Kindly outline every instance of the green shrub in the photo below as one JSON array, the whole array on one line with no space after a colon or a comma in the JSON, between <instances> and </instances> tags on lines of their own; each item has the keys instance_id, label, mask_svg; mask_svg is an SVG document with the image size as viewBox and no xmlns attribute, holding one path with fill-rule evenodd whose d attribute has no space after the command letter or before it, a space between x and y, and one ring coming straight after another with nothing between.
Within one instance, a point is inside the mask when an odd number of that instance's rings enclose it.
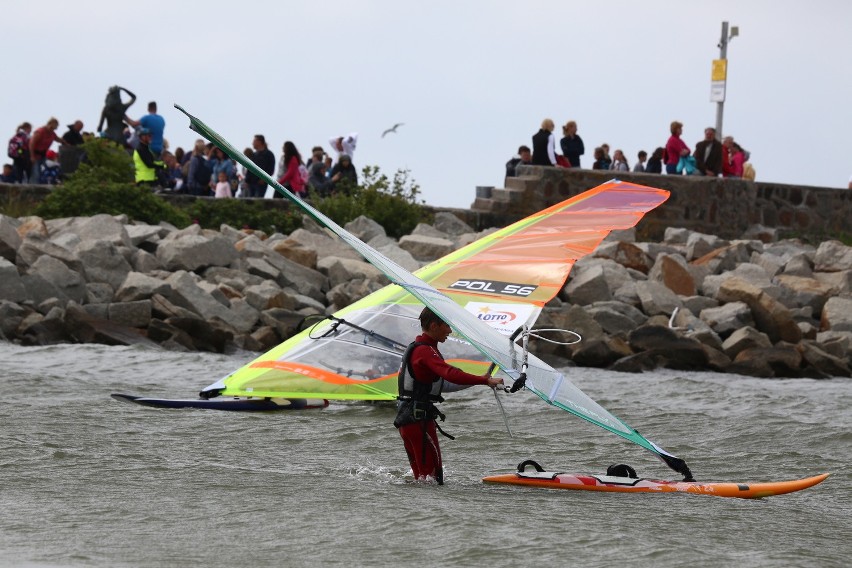
<instances>
[{"instance_id":1,"label":"green shrub","mask_svg":"<svg viewBox=\"0 0 852 568\"><path fill-rule=\"evenodd\" d=\"M192 221L200 224L203 228L218 229L223 223L238 229L244 228L259 229L269 234L276 232L288 234L301 226L301 212L296 212L294 206L286 210L267 207L267 202L263 200L221 199L196 199L185 210Z\"/></svg>"},{"instance_id":2,"label":"green shrub","mask_svg":"<svg viewBox=\"0 0 852 568\"><path fill-rule=\"evenodd\" d=\"M124 149L104 138L88 141L83 147L86 158L64 184L58 186L36 209L35 214L47 218L54 218L105 214L116 215L125 214L133 220L154 224L164 220L180 228L195 222L206 228L217 230L223 223L238 228L259 229L269 234L276 232L287 234L301 226L301 211L294 206L284 211L264 200L218 199L196 199L186 205L173 205L151 192L150 188L135 186L133 161ZM362 215L369 217L383 226L389 236L397 238L410 233L418 223L431 221L418 199L419 187L409 176L409 170L398 170L391 181L375 166L367 166L362 171L362 184L326 198L311 195L312 201L318 209L342 225Z\"/></svg>"},{"instance_id":3,"label":"green shrub","mask_svg":"<svg viewBox=\"0 0 852 568\"><path fill-rule=\"evenodd\" d=\"M362 183L348 193L340 191L329 197L321 198L312 194L311 198L317 208L338 223L342 225L362 215L369 217L384 227L388 235L397 239L411 232L419 222L430 222L431 220L417 198L420 192L418 184L409 177L409 170L397 170L392 181L379 171L378 166L365 166L362 171Z\"/></svg>"},{"instance_id":4,"label":"green shrub","mask_svg":"<svg viewBox=\"0 0 852 568\"><path fill-rule=\"evenodd\" d=\"M190 222L189 216L153 194L150 188L136 186L134 182L134 172L132 160L124 149L106 139L94 139L84 144L85 160L64 184L56 187L36 209L36 214L45 218L55 218L104 214L116 215L125 214L133 220L154 224L165 221L179 227L187 226Z\"/></svg>"}]
</instances>

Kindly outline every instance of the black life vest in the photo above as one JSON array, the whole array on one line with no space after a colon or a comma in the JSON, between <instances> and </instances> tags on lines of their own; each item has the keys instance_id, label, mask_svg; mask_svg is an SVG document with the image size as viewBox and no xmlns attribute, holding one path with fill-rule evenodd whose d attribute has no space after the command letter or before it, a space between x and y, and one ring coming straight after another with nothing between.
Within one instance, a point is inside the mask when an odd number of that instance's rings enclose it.
<instances>
[{"instance_id":1,"label":"black life vest","mask_svg":"<svg viewBox=\"0 0 852 568\"><path fill-rule=\"evenodd\" d=\"M404 354L398 374L398 400L413 400L417 402L443 402L443 398L441 394L444 382L443 378L439 377L430 384L415 380L411 360L414 349L418 346L428 346L433 347L428 343L415 341L410 344Z\"/></svg>"}]
</instances>

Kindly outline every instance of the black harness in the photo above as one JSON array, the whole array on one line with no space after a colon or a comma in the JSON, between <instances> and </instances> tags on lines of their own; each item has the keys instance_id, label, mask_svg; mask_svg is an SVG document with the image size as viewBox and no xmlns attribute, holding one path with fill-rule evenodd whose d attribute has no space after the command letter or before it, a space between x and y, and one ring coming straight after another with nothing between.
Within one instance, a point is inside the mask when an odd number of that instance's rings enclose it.
<instances>
[{"instance_id":1,"label":"black harness","mask_svg":"<svg viewBox=\"0 0 852 568\"><path fill-rule=\"evenodd\" d=\"M418 422L422 423L423 439L423 451L425 459L427 437L427 430L426 426L429 421L445 420L445 415L438 410L435 404L445 401L441 395L444 379L439 377L430 384L415 380L411 359L414 349L422 345L433 347L428 343L414 341L408 347L403 356L398 375L398 396L397 413L394 423L395 428ZM453 441L455 437L447 433L435 422L436 430ZM442 472L438 471L439 485L443 481Z\"/></svg>"}]
</instances>

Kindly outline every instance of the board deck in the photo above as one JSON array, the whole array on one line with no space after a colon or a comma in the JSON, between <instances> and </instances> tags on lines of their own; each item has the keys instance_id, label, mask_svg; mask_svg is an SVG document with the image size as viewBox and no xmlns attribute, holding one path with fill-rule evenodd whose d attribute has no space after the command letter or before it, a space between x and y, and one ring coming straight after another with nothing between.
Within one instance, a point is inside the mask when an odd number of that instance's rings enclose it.
<instances>
[{"instance_id":1,"label":"board deck","mask_svg":"<svg viewBox=\"0 0 852 568\"><path fill-rule=\"evenodd\" d=\"M327 400L319 399L248 398L244 397L220 397L208 399L160 399L115 393L110 396L118 401L158 408L187 408L250 412L267 411L301 410L323 408L329 405Z\"/></svg>"},{"instance_id":2,"label":"board deck","mask_svg":"<svg viewBox=\"0 0 852 568\"><path fill-rule=\"evenodd\" d=\"M550 472L541 471L489 476L482 479L486 483L520 485L530 487L607 492L634 493L680 493L710 495L722 497L758 498L795 492L814 486L829 477L828 473L797 480L777 482L747 483L666 481L650 479Z\"/></svg>"}]
</instances>

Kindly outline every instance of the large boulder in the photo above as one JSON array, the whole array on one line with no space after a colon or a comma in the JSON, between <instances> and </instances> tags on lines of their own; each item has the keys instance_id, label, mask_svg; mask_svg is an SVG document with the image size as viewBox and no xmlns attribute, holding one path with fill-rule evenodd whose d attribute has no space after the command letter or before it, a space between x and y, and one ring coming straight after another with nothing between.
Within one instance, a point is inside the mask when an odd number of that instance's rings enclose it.
<instances>
[{"instance_id":1,"label":"large boulder","mask_svg":"<svg viewBox=\"0 0 852 568\"><path fill-rule=\"evenodd\" d=\"M125 225L124 228L130 240L131 245L137 247L146 242L157 243L168 234L169 231L160 226L140 223L129 225Z\"/></svg>"},{"instance_id":2,"label":"large boulder","mask_svg":"<svg viewBox=\"0 0 852 568\"><path fill-rule=\"evenodd\" d=\"M750 309L746 303L738 301L734 301L715 307L701 310L698 317L714 330L719 335L725 337L738 329L748 326L754 326L754 321Z\"/></svg>"},{"instance_id":3,"label":"large boulder","mask_svg":"<svg viewBox=\"0 0 852 568\"><path fill-rule=\"evenodd\" d=\"M332 257L325 257L320 260L317 265L318 270L328 277L330 286L334 287L339 284L358 279L364 279L373 280L383 284L389 283L382 273L372 265L366 262L346 258Z\"/></svg>"},{"instance_id":4,"label":"large boulder","mask_svg":"<svg viewBox=\"0 0 852 568\"><path fill-rule=\"evenodd\" d=\"M173 238L171 234L157 246L156 256L167 270L176 271L198 271L211 266L227 266L238 257L238 253L229 240L221 235L207 236L200 234L186 234Z\"/></svg>"},{"instance_id":5,"label":"large boulder","mask_svg":"<svg viewBox=\"0 0 852 568\"><path fill-rule=\"evenodd\" d=\"M451 236L439 230L432 225L422 222L417 224L410 234L413 235L424 236L452 240L448 238Z\"/></svg>"},{"instance_id":6,"label":"large boulder","mask_svg":"<svg viewBox=\"0 0 852 568\"><path fill-rule=\"evenodd\" d=\"M597 302L588 307L586 311L593 317L607 334L614 335L620 334L626 337L629 332L645 323L648 317L636 308L630 305L615 301L605 301L603 302Z\"/></svg>"},{"instance_id":7,"label":"large boulder","mask_svg":"<svg viewBox=\"0 0 852 568\"><path fill-rule=\"evenodd\" d=\"M30 216L19 219L19 223L16 229L20 237L23 239L30 237L34 238L47 239L49 236L49 231L45 222L42 218L35 216Z\"/></svg>"},{"instance_id":8,"label":"large boulder","mask_svg":"<svg viewBox=\"0 0 852 568\"><path fill-rule=\"evenodd\" d=\"M849 360L833 356L825 351L813 341L807 340L799 344L803 359L812 367L817 370L825 377L848 377L852 376L852 369L850 369Z\"/></svg>"},{"instance_id":9,"label":"large boulder","mask_svg":"<svg viewBox=\"0 0 852 568\"><path fill-rule=\"evenodd\" d=\"M197 313L189 309L176 305L163 296L158 294L154 294L151 299L152 305L152 316L162 320L166 320L173 317L184 318L196 318L201 317Z\"/></svg>"},{"instance_id":10,"label":"large boulder","mask_svg":"<svg viewBox=\"0 0 852 568\"><path fill-rule=\"evenodd\" d=\"M770 348L772 343L767 335L749 326L746 326L734 331L723 343L722 347L725 354L732 358L736 357L738 353L746 349L763 348Z\"/></svg>"},{"instance_id":11,"label":"large boulder","mask_svg":"<svg viewBox=\"0 0 852 568\"><path fill-rule=\"evenodd\" d=\"M17 231L18 223L16 219L0 214L0 256L13 263L16 262L17 249L21 246L22 240Z\"/></svg>"},{"instance_id":12,"label":"large boulder","mask_svg":"<svg viewBox=\"0 0 852 568\"><path fill-rule=\"evenodd\" d=\"M686 248L686 256L688 260L693 260L701 257L713 251L729 245L729 242L719 237L695 232L691 232L687 237Z\"/></svg>"},{"instance_id":13,"label":"large boulder","mask_svg":"<svg viewBox=\"0 0 852 568\"><path fill-rule=\"evenodd\" d=\"M198 284L196 276L186 271L179 271L172 274L167 280L173 291L169 299L176 304L200 315L206 320L212 320L217 319L229 325L239 332L244 333L250 331L250 326L247 330L245 321L213 297Z\"/></svg>"},{"instance_id":14,"label":"large boulder","mask_svg":"<svg viewBox=\"0 0 852 568\"><path fill-rule=\"evenodd\" d=\"M413 273L421 267L421 263L414 258L409 252L399 247L395 241L391 241L391 242L377 248L378 251L391 260L395 262L403 268Z\"/></svg>"},{"instance_id":15,"label":"large boulder","mask_svg":"<svg viewBox=\"0 0 852 568\"><path fill-rule=\"evenodd\" d=\"M835 272L814 272L813 277L817 280L830 288L832 295L843 295L848 296L852 295L852 269Z\"/></svg>"},{"instance_id":16,"label":"large boulder","mask_svg":"<svg viewBox=\"0 0 852 568\"><path fill-rule=\"evenodd\" d=\"M790 257L785 263L781 271L785 274L806 277L813 277L813 263L806 253L799 253Z\"/></svg>"},{"instance_id":17,"label":"large boulder","mask_svg":"<svg viewBox=\"0 0 852 568\"><path fill-rule=\"evenodd\" d=\"M244 290L245 299L247 303L256 309L261 311L273 308L283 308L293 310L296 308L296 303L294 298L283 290L274 282L266 281L259 285L248 286Z\"/></svg>"},{"instance_id":18,"label":"large boulder","mask_svg":"<svg viewBox=\"0 0 852 568\"><path fill-rule=\"evenodd\" d=\"M114 298L115 302L131 302L149 299L156 294L167 296L171 293L171 287L167 282L138 272L130 272L116 292Z\"/></svg>"},{"instance_id":19,"label":"large boulder","mask_svg":"<svg viewBox=\"0 0 852 568\"><path fill-rule=\"evenodd\" d=\"M304 316L300 313L295 311L282 308L272 308L262 312L260 318L263 324L274 328L282 339L287 339L296 333L300 324L304 320Z\"/></svg>"},{"instance_id":20,"label":"large boulder","mask_svg":"<svg viewBox=\"0 0 852 568\"><path fill-rule=\"evenodd\" d=\"M317 232L307 229L303 227L292 232L285 242L297 243L306 249L313 250L316 254L318 259L327 256L333 256L356 259L362 259L361 255L350 246L336 237L332 237L321 228Z\"/></svg>"},{"instance_id":21,"label":"large boulder","mask_svg":"<svg viewBox=\"0 0 852 568\"><path fill-rule=\"evenodd\" d=\"M776 281L782 286L792 292L797 305L802 307L807 306L811 307L817 313L821 311L826 302L832 294L832 290L831 286L825 284L814 278L803 277L786 274L781 274L776 277Z\"/></svg>"},{"instance_id":22,"label":"large boulder","mask_svg":"<svg viewBox=\"0 0 852 568\"><path fill-rule=\"evenodd\" d=\"M696 292L696 287L694 279L688 268L686 260L682 256L678 255L661 254L657 257L655 262L648 275L648 280L662 283L668 288L676 294L684 296L693 296Z\"/></svg>"},{"instance_id":23,"label":"large boulder","mask_svg":"<svg viewBox=\"0 0 852 568\"><path fill-rule=\"evenodd\" d=\"M716 297L722 302L741 301L748 305L758 329L766 333L773 343L782 340L795 344L801 340L801 331L792 317L790 310L758 287L739 277L730 277L722 283Z\"/></svg>"},{"instance_id":24,"label":"large boulder","mask_svg":"<svg viewBox=\"0 0 852 568\"><path fill-rule=\"evenodd\" d=\"M594 251L593 256L599 258L608 258L627 268L637 270L647 275L654 262L648 254L638 246L631 242L617 241L603 243Z\"/></svg>"},{"instance_id":25,"label":"large boulder","mask_svg":"<svg viewBox=\"0 0 852 568\"><path fill-rule=\"evenodd\" d=\"M72 270L79 273L83 271L83 264L78 254L50 241L46 238L41 236L28 236L23 238L20 246L17 251L16 263L20 267L24 269L32 265L40 256L47 255L54 257L63 262Z\"/></svg>"},{"instance_id":26,"label":"large boulder","mask_svg":"<svg viewBox=\"0 0 852 568\"><path fill-rule=\"evenodd\" d=\"M229 340L233 338L233 332L217 320L209 321L196 318L187 318L173 317L165 320L165 323L184 332L191 340L193 349L201 351L216 352L223 352ZM186 340L181 336L176 336L176 340Z\"/></svg>"},{"instance_id":27,"label":"large boulder","mask_svg":"<svg viewBox=\"0 0 852 568\"><path fill-rule=\"evenodd\" d=\"M151 320L152 310L152 303L150 299L109 304L108 311L108 317L110 321L129 327L140 328L146 328L149 324Z\"/></svg>"},{"instance_id":28,"label":"large boulder","mask_svg":"<svg viewBox=\"0 0 852 568\"><path fill-rule=\"evenodd\" d=\"M112 302L114 297L114 290L112 286L106 283L98 282L86 283L86 305L93 304L107 304Z\"/></svg>"},{"instance_id":29,"label":"large boulder","mask_svg":"<svg viewBox=\"0 0 852 568\"><path fill-rule=\"evenodd\" d=\"M683 304L681 300L674 292L664 285L658 282L644 281L636 282L636 289L642 311L649 316L660 315L669 315L673 312L675 308L682 308Z\"/></svg>"},{"instance_id":30,"label":"large boulder","mask_svg":"<svg viewBox=\"0 0 852 568\"><path fill-rule=\"evenodd\" d=\"M263 241L254 234L251 234L244 237L232 246L244 257L249 257L264 258L274 251L265 245Z\"/></svg>"},{"instance_id":31,"label":"large boulder","mask_svg":"<svg viewBox=\"0 0 852 568\"><path fill-rule=\"evenodd\" d=\"M762 347L748 348L739 352L733 360L733 365L728 369L732 372L757 376L792 377L800 376L800 370L803 358L796 346L782 342L776 345L771 347ZM747 369L757 369L758 373L743 373ZM769 375L764 375L765 367L769 367Z\"/></svg>"},{"instance_id":32,"label":"large boulder","mask_svg":"<svg viewBox=\"0 0 852 568\"><path fill-rule=\"evenodd\" d=\"M299 293L321 300L324 296L324 292L328 287L328 278L320 272L297 263L277 254L272 254L264 258L266 262L278 270L279 274L275 280L282 288L292 288ZM246 263L252 259L245 259Z\"/></svg>"},{"instance_id":33,"label":"large boulder","mask_svg":"<svg viewBox=\"0 0 852 568\"><path fill-rule=\"evenodd\" d=\"M0 299L0 334L7 339L11 338L16 330L23 320L32 310L28 308L21 306L14 302ZM2 276L0 276L0 286L2 286Z\"/></svg>"},{"instance_id":34,"label":"large boulder","mask_svg":"<svg viewBox=\"0 0 852 568\"><path fill-rule=\"evenodd\" d=\"M76 249L76 253L84 265L84 273L88 282L104 282L110 284L114 289L118 289L133 269L115 245L107 241L84 241Z\"/></svg>"},{"instance_id":35,"label":"large boulder","mask_svg":"<svg viewBox=\"0 0 852 568\"><path fill-rule=\"evenodd\" d=\"M382 287L382 286L373 280L367 279L355 279L339 283L326 293L326 298L330 306L337 309L341 309L348 306Z\"/></svg>"},{"instance_id":36,"label":"large boulder","mask_svg":"<svg viewBox=\"0 0 852 568\"><path fill-rule=\"evenodd\" d=\"M154 255L142 249L134 249L129 261L134 271L142 273L146 273L164 269L162 265Z\"/></svg>"},{"instance_id":37,"label":"large boulder","mask_svg":"<svg viewBox=\"0 0 852 568\"><path fill-rule=\"evenodd\" d=\"M25 289L17 267L4 257L0 257L0 301L3 300L16 303L21 302L27 299L28 295Z\"/></svg>"},{"instance_id":38,"label":"large boulder","mask_svg":"<svg viewBox=\"0 0 852 568\"><path fill-rule=\"evenodd\" d=\"M281 277L281 272L271 264L262 258L249 257L242 260L240 266L247 272L252 275L259 277L264 280L269 280L276 281Z\"/></svg>"},{"instance_id":39,"label":"large boulder","mask_svg":"<svg viewBox=\"0 0 852 568\"><path fill-rule=\"evenodd\" d=\"M34 305L38 305L52 299L58 300L60 305L65 305L70 299L52 283L37 273L21 275L21 283L26 291L27 297Z\"/></svg>"},{"instance_id":40,"label":"large boulder","mask_svg":"<svg viewBox=\"0 0 852 568\"><path fill-rule=\"evenodd\" d=\"M613 260L604 258L597 258L586 256L577 261L572 269L565 286L559 293L560 298L575 304L585 305L600 301L608 301L613 299L614 292L633 280L630 269L624 267Z\"/></svg>"},{"instance_id":41,"label":"large boulder","mask_svg":"<svg viewBox=\"0 0 852 568\"><path fill-rule=\"evenodd\" d=\"M85 302L87 295L86 284L82 277L77 273L68 268L68 266L56 258L46 255L40 257L29 267L28 274L34 274L40 276L45 280L49 282L59 290L63 296L76 302L81 304Z\"/></svg>"},{"instance_id":42,"label":"large boulder","mask_svg":"<svg viewBox=\"0 0 852 568\"><path fill-rule=\"evenodd\" d=\"M318 254L316 250L308 247L297 240L289 239L278 240L269 245L271 249L286 258L308 268L315 269L318 258Z\"/></svg>"},{"instance_id":43,"label":"large boulder","mask_svg":"<svg viewBox=\"0 0 852 568\"><path fill-rule=\"evenodd\" d=\"M468 233L474 232L472 228L458 217L452 213L448 212L436 212L434 216L433 226L439 231L445 234L456 237Z\"/></svg>"},{"instance_id":44,"label":"large boulder","mask_svg":"<svg viewBox=\"0 0 852 568\"><path fill-rule=\"evenodd\" d=\"M829 330L836 331L852 331L852 298L844 297L831 297L825 304L823 308L820 320L821 330L825 331Z\"/></svg>"},{"instance_id":45,"label":"large boulder","mask_svg":"<svg viewBox=\"0 0 852 568\"><path fill-rule=\"evenodd\" d=\"M209 267L203 274L206 281L216 284L223 284L228 286L237 290L242 290L249 285L257 285L263 283L265 279L259 276L250 274L236 269L220 267Z\"/></svg>"},{"instance_id":46,"label":"large boulder","mask_svg":"<svg viewBox=\"0 0 852 568\"><path fill-rule=\"evenodd\" d=\"M68 332L76 341L84 343L102 343L110 345L141 345L156 348L157 344L147 338L141 330L93 316L76 303L70 302L66 308L64 319Z\"/></svg>"},{"instance_id":47,"label":"large boulder","mask_svg":"<svg viewBox=\"0 0 852 568\"><path fill-rule=\"evenodd\" d=\"M610 301L613 297L602 265L593 265L581 270L573 270L559 296L575 305L588 305L597 302Z\"/></svg>"},{"instance_id":48,"label":"large boulder","mask_svg":"<svg viewBox=\"0 0 852 568\"><path fill-rule=\"evenodd\" d=\"M583 343L589 343L601 340L606 340L606 336L602 327L584 308L578 305L572 305L566 308L544 308L535 326L542 329L550 328L573 331L581 336L581 342L573 345L560 345L547 342L537 342L536 353L550 354L565 358L571 358L574 352L579 349Z\"/></svg>"},{"instance_id":49,"label":"large boulder","mask_svg":"<svg viewBox=\"0 0 852 568\"><path fill-rule=\"evenodd\" d=\"M822 242L817 249L814 259L814 270L821 272L834 272L852 269L852 247L847 246L838 241L831 240Z\"/></svg>"},{"instance_id":50,"label":"large boulder","mask_svg":"<svg viewBox=\"0 0 852 568\"><path fill-rule=\"evenodd\" d=\"M455 250L455 246L453 242L445 238L441 237L418 234L410 234L402 237L399 242L400 248L409 252L413 257L419 261L430 261L435 260L444 256Z\"/></svg>"},{"instance_id":51,"label":"large boulder","mask_svg":"<svg viewBox=\"0 0 852 568\"><path fill-rule=\"evenodd\" d=\"M657 364L668 368L681 369L702 369L706 367L708 360L707 354L701 343L695 339L683 337L670 328L659 325L648 324L633 330L628 337L630 347L636 352L644 352L653 357Z\"/></svg>"},{"instance_id":52,"label":"large boulder","mask_svg":"<svg viewBox=\"0 0 852 568\"><path fill-rule=\"evenodd\" d=\"M82 241L102 241L109 242L118 247L132 248L136 245L129 236L124 224L111 215L99 214L91 217L76 217L68 219L56 220L47 222L52 238L67 234L75 235Z\"/></svg>"},{"instance_id":53,"label":"large boulder","mask_svg":"<svg viewBox=\"0 0 852 568\"><path fill-rule=\"evenodd\" d=\"M368 217L362 215L345 224L343 228L352 234L362 241L367 242L378 236L385 236L386 232L383 226Z\"/></svg>"}]
</instances>

